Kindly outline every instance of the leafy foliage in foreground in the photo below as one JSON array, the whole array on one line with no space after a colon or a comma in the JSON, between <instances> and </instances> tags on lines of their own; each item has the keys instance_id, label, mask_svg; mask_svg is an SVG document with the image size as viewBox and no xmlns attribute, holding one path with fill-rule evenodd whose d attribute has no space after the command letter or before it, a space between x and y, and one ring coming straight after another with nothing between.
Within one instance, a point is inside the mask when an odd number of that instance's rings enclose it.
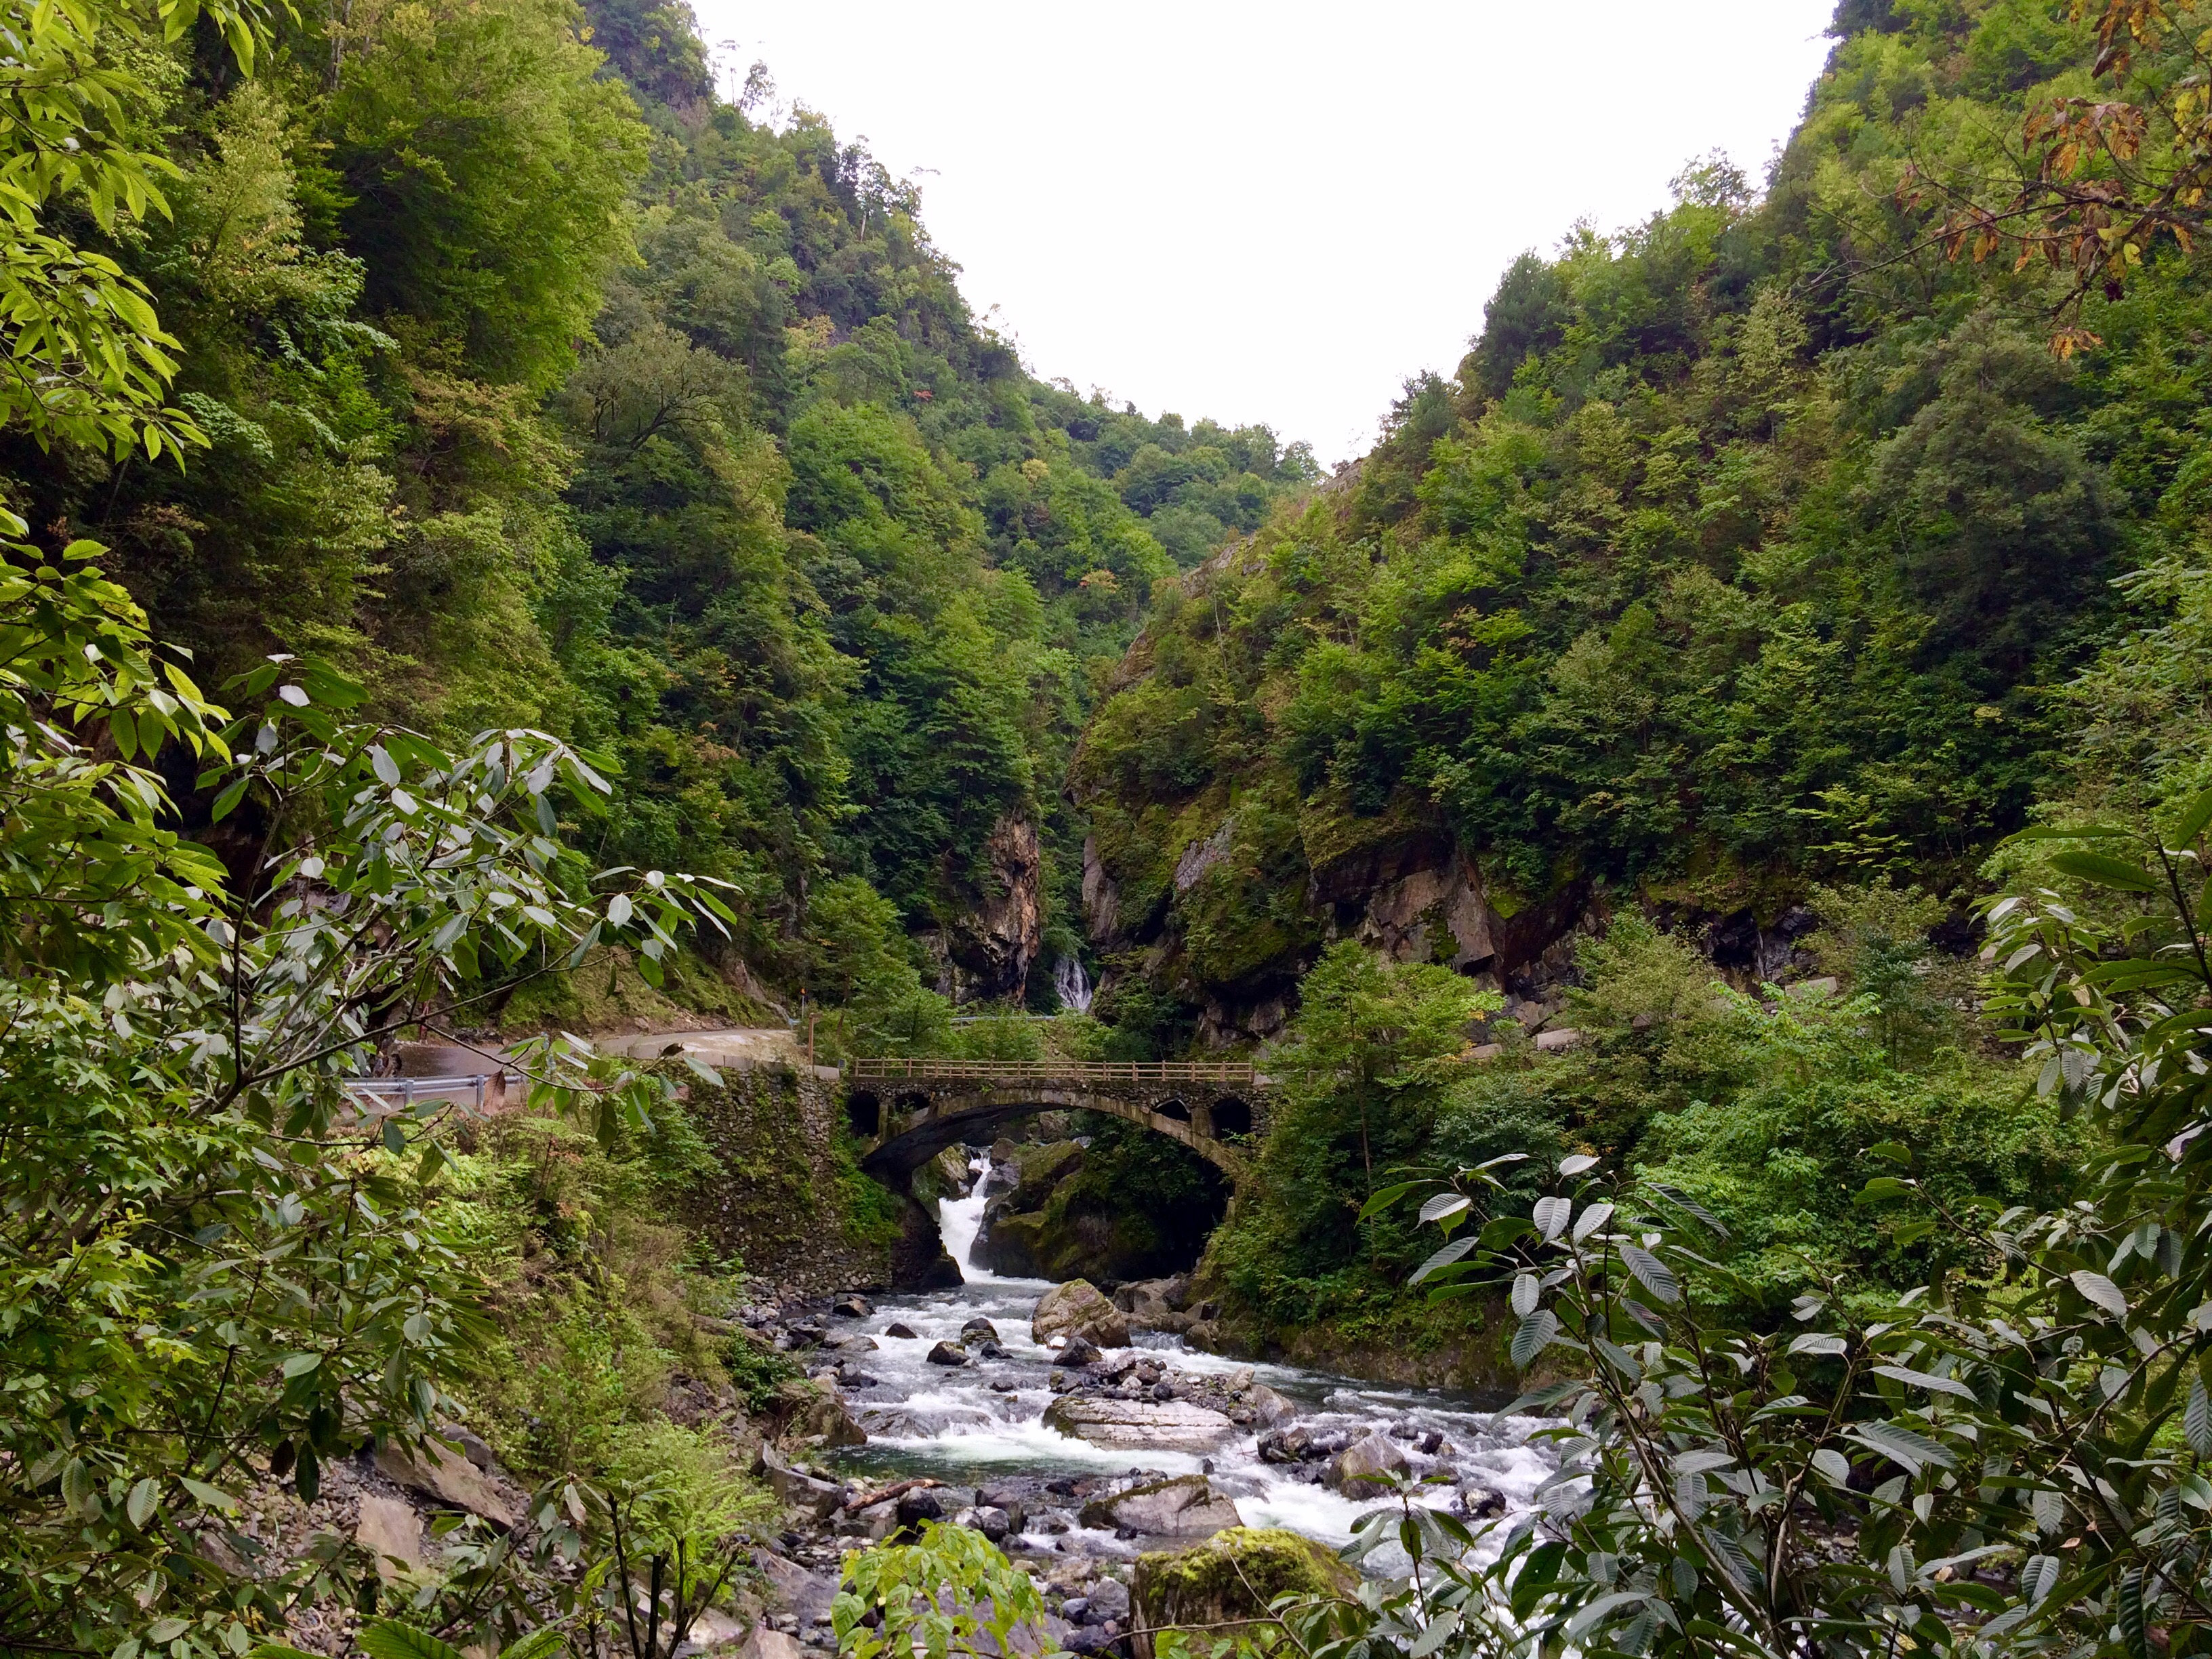
<instances>
[{"instance_id":1,"label":"leafy foliage in foreground","mask_svg":"<svg viewBox=\"0 0 2212 1659\"><path fill-rule=\"evenodd\" d=\"M483 733L458 757L402 729L343 719L358 691L312 664L270 663L240 686L268 711L235 722L156 662L138 612L94 570L11 563L4 578L35 626L15 630L0 689L0 875L11 902L0 1020L1 1333L6 1336L5 1486L0 1486L0 1625L15 1638L136 1655L143 1640L180 1655L229 1650L278 1617L288 1596L324 1587L328 1562L313 1558L241 1579L216 1552L253 1561L259 1549L232 1524L252 1459L313 1496L323 1462L371 1436L416 1443L453 1405L446 1392L471 1322L474 1280L429 1210L443 1163L437 1107L395 1111L346 1097L337 1079L360 1072L383 1030L482 993L486 979L577 957L602 938L634 940L649 968L692 922L729 914L705 884L649 871L596 872L553 836L556 793L580 802L607 787L565 744L529 731ZM198 753L217 811L259 813L276 850L235 881L207 854L161 826L167 794L144 760L173 733ZM673 1086L604 1066L564 1039L525 1054L534 1095L614 1127ZM125 759L99 759L79 738L93 722Z\"/></svg>"},{"instance_id":2,"label":"leafy foliage in foreground","mask_svg":"<svg viewBox=\"0 0 2212 1659\"><path fill-rule=\"evenodd\" d=\"M1962 1266L1878 1309L1854 1309L1832 1287L1805 1292L1778 1330L1722 1323L1735 1255L1729 1229L1693 1199L1662 1182L1601 1178L1593 1156L1571 1156L1528 1217L1480 1214L1496 1170L1475 1168L1424 1206L1447 1239L1414 1277L1446 1288L1502 1267L1510 1273L1514 1362L1566 1370L1516 1408L1559 1412L1560 1469L1488 1567L1467 1557L1401 1587L1400 1610L1357 1622L1370 1652L1709 1654L2102 1654L2191 1653L2212 1641L2212 1490L2200 1470L2212 1454L2212 1258L2206 1257L2212 973L2204 953L2209 792L2179 806L2157 835L2057 831L2058 868L2132 901L2117 928L2100 927L2051 894L2012 896L1990 907L1993 1005L2042 1072L2043 1087L2105 1117L2112 1132L2063 1207L1944 1207L1916 1180L1878 1176L1860 1198L1893 1210L1902 1230L1948 1231L1967 1255Z\"/></svg>"}]
</instances>

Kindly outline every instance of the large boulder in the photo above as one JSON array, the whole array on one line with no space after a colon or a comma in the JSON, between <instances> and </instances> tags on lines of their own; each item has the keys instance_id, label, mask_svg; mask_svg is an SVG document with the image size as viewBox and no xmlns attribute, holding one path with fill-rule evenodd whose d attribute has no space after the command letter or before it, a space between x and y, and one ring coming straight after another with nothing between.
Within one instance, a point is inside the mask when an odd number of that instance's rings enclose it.
<instances>
[{"instance_id":1,"label":"large boulder","mask_svg":"<svg viewBox=\"0 0 2212 1659\"><path fill-rule=\"evenodd\" d=\"M1066 1395L1054 1401L1042 1418L1044 1425L1059 1432L1109 1449L1158 1449L1202 1452L1212 1449L1237 1435L1237 1426L1224 1414L1179 1401L1156 1402Z\"/></svg>"},{"instance_id":2,"label":"large boulder","mask_svg":"<svg viewBox=\"0 0 2212 1659\"><path fill-rule=\"evenodd\" d=\"M1079 1512L1082 1525L1112 1530L1125 1528L1140 1534L1156 1536L1207 1537L1227 1528L1243 1526L1243 1519L1231 1499L1213 1492L1205 1474L1194 1474L1147 1483L1086 1503Z\"/></svg>"},{"instance_id":3,"label":"large boulder","mask_svg":"<svg viewBox=\"0 0 2212 1659\"><path fill-rule=\"evenodd\" d=\"M1381 1432L1371 1432L1338 1453L1332 1460L1323 1478L1326 1485L1346 1497L1357 1499L1376 1496L1389 1489L1384 1476L1402 1477L1410 1472L1409 1460L1397 1444Z\"/></svg>"},{"instance_id":4,"label":"large boulder","mask_svg":"<svg viewBox=\"0 0 2212 1659\"><path fill-rule=\"evenodd\" d=\"M1285 1529L1236 1528L1222 1531L1197 1547L1173 1553L1153 1553L1140 1556L1132 1579L1132 1644L1139 1659L1152 1659L1152 1633L1176 1627L1205 1632L1241 1620L1265 1620L1271 1601L1282 1595L1318 1595L1348 1593L1358 1583L1353 1571L1324 1546Z\"/></svg>"},{"instance_id":5,"label":"large boulder","mask_svg":"<svg viewBox=\"0 0 2212 1659\"><path fill-rule=\"evenodd\" d=\"M766 1405L765 1413L771 1439L784 1446L811 1443L829 1449L865 1444L867 1436L850 1415L835 1387L815 1379L789 1379L777 1385Z\"/></svg>"},{"instance_id":6,"label":"large boulder","mask_svg":"<svg viewBox=\"0 0 2212 1659\"><path fill-rule=\"evenodd\" d=\"M394 1482L453 1508L464 1510L505 1528L512 1528L520 1519L523 1506L485 1472L478 1469L467 1457L434 1439L425 1440L417 1451L390 1440L379 1449L375 1462L380 1471Z\"/></svg>"},{"instance_id":7,"label":"large boulder","mask_svg":"<svg viewBox=\"0 0 2212 1659\"><path fill-rule=\"evenodd\" d=\"M1108 1298L1085 1279L1076 1279L1055 1285L1040 1299L1032 1316L1032 1340L1047 1346L1054 1336L1083 1337L1102 1348L1120 1348L1130 1346L1127 1318Z\"/></svg>"},{"instance_id":8,"label":"large boulder","mask_svg":"<svg viewBox=\"0 0 2212 1659\"><path fill-rule=\"evenodd\" d=\"M1000 1274L1025 1277L1046 1276L1039 1252L1047 1230L1042 1212L1060 1184L1082 1171L1085 1150L1073 1139L1013 1146L1012 1164L996 1164L994 1176L1012 1176L1002 1191L996 1179L986 1189L995 1194L988 1202L971 1256Z\"/></svg>"}]
</instances>

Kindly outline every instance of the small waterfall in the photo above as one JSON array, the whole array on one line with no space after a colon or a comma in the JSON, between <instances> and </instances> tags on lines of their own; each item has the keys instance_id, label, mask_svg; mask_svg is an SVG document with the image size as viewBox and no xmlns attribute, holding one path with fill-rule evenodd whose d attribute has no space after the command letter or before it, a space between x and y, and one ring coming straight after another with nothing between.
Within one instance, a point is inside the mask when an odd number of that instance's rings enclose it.
<instances>
[{"instance_id":1,"label":"small waterfall","mask_svg":"<svg viewBox=\"0 0 2212 1659\"><path fill-rule=\"evenodd\" d=\"M992 1166L988 1158L969 1163L975 1179L968 1198L939 1200L940 1232L945 1249L960 1270L964 1283L985 1285L1007 1282L985 1267L972 1263L969 1257L981 1227L987 1199L986 1190Z\"/></svg>"},{"instance_id":2,"label":"small waterfall","mask_svg":"<svg viewBox=\"0 0 2212 1659\"><path fill-rule=\"evenodd\" d=\"M1093 989L1079 958L1066 955L1057 959L1054 967L1054 986L1062 1010L1087 1013L1091 1004Z\"/></svg>"}]
</instances>

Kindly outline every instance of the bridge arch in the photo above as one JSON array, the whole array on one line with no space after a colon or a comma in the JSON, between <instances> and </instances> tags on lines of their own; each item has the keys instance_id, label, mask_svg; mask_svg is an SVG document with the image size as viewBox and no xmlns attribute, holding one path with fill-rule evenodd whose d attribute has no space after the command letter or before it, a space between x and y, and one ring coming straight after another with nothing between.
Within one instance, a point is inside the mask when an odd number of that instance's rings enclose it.
<instances>
[{"instance_id":1,"label":"bridge arch","mask_svg":"<svg viewBox=\"0 0 2212 1659\"><path fill-rule=\"evenodd\" d=\"M860 1161L864 1172L900 1188L916 1170L951 1146L990 1140L1004 1123L1053 1110L1086 1110L1116 1117L1179 1141L1237 1182L1247 1173L1249 1137L1261 1127L1265 1082L1247 1066L1172 1062L1150 1065L859 1060L848 1067L846 1109L849 1123L871 1143Z\"/></svg>"}]
</instances>

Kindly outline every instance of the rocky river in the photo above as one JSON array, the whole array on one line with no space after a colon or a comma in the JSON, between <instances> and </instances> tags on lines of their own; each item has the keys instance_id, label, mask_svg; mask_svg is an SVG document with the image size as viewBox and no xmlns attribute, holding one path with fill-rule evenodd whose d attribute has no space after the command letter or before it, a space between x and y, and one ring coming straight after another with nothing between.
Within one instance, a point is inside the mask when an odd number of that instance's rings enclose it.
<instances>
[{"instance_id":1,"label":"rocky river","mask_svg":"<svg viewBox=\"0 0 2212 1659\"><path fill-rule=\"evenodd\" d=\"M1550 1465L1528 1440L1534 1419L1499 1417L1461 1397L1214 1356L1150 1323L1178 1325L1150 1286L1117 1309L1086 1287L1001 1276L970 1261L993 1174L988 1158L976 1158L969 1195L940 1200L941 1234L964 1279L957 1288L870 1302L854 1297L793 1319L766 1308L750 1311L840 1393L866 1443L823 1454L814 1471L783 1474L778 1482L817 1514L818 1533L787 1540L799 1561L832 1575L838 1552L925 1519L954 1520L981 1529L1036 1578L1055 1613L1056 1638L1078 1652L1115 1650L1129 1624L1128 1570L1143 1552L1187 1547L1229 1527L1285 1528L1328 1546L1347 1541L1357 1517L1384 1499L1382 1473L1442 1477L1422 1487L1422 1501L1484 1518L1525 1508ZM785 1626L802 1640L822 1641L818 1592Z\"/></svg>"}]
</instances>

